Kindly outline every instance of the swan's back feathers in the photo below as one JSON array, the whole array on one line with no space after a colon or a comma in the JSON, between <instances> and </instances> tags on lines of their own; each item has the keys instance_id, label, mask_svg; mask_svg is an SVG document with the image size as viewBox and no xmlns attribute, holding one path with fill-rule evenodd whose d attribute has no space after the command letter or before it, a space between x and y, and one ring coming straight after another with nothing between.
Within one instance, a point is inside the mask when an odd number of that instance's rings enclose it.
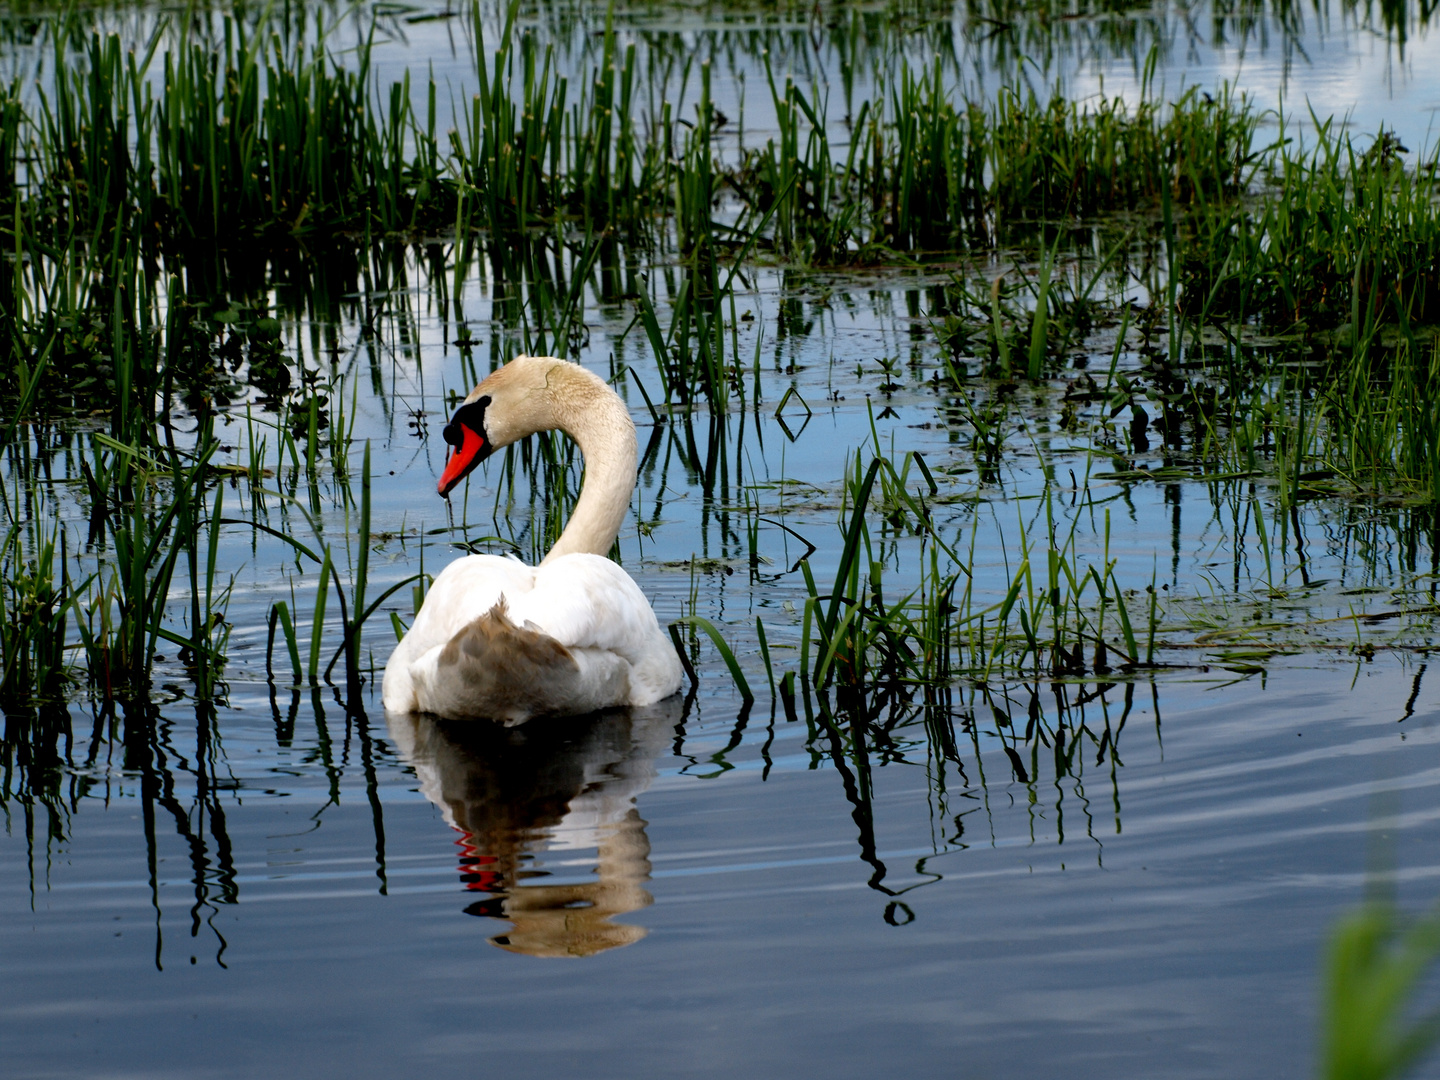
<instances>
[{"instance_id":1,"label":"swan's back feathers","mask_svg":"<svg viewBox=\"0 0 1440 1080\"><path fill-rule=\"evenodd\" d=\"M425 601L407 638L417 632L434 638L432 645L447 639L478 616L487 612L505 595L512 596L528 592L534 585L535 569L515 558L492 555L470 555L452 561L436 578L427 593Z\"/></svg>"},{"instance_id":2,"label":"swan's back feathers","mask_svg":"<svg viewBox=\"0 0 1440 1080\"><path fill-rule=\"evenodd\" d=\"M534 624L567 646L582 648L596 647L614 650L633 663L639 658L658 623L643 593L625 571L606 557L583 553L568 555L536 568L532 589L510 599L510 611L517 622Z\"/></svg>"},{"instance_id":3,"label":"swan's back feathers","mask_svg":"<svg viewBox=\"0 0 1440 1080\"><path fill-rule=\"evenodd\" d=\"M660 628L653 610L638 586L623 569L609 559L594 554L576 553L548 561L536 569L534 589L509 601L515 621L540 628L572 650L596 650L621 656L628 664L628 696L623 700L605 703L648 706L678 691L684 672L672 645Z\"/></svg>"},{"instance_id":4,"label":"swan's back feathers","mask_svg":"<svg viewBox=\"0 0 1440 1080\"><path fill-rule=\"evenodd\" d=\"M445 643L477 617L490 611L503 595L517 595L529 590L534 581L534 569L515 559L491 555L471 555L454 560L436 577L411 628L393 652L385 671L382 696L385 709L396 712L427 711L417 699L412 670L420 658Z\"/></svg>"}]
</instances>

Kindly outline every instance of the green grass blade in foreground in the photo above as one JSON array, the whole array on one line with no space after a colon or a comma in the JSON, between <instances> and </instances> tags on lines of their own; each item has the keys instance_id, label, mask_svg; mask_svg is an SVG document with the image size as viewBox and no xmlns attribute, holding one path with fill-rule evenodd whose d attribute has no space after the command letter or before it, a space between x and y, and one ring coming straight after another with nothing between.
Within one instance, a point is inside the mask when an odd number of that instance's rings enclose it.
<instances>
[{"instance_id":1,"label":"green grass blade in foreground","mask_svg":"<svg viewBox=\"0 0 1440 1080\"><path fill-rule=\"evenodd\" d=\"M277 620L282 631L291 662L293 684L297 686L303 684L303 674L295 628L286 602L278 601L272 606L270 637L270 647L267 651L267 668L271 663L271 655L273 651L273 637L274 627Z\"/></svg>"},{"instance_id":2,"label":"green grass blade in foreground","mask_svg":"<svg viewBox=\"0 0 1440 1080\"><path fill-rule=\"evenodd\" d=\"M323 560L321 565L312 620L310 648L307 671L309 681L313 685L318 683L321 649L327 605L328 585L333 572L333 566L330 548L327 544L323 551Z\"/></svg>"},{"instance_id":3,"label":"green grass blade in foreground","mask_svg":"<svg viewBox=\"0 0 1440 1080\"><path fill-rule=\"evenodd\" d=\"M772 698L776 695L776 686L773 667L766 633L761 618L756 616L756 629L758 642L770 687Z\"/></svg>"},{"instance_id":4,"label":"green grass blade in foreground","mask_svg":"<svg viewBox=\"0 0 1440 1080\"><path fill-rule=\"evenodd\" d=\"M1405 1075L1440 1038L1440 1012L1432 1012L1412 1021L1406 1015L1418 982L1440 955L1440 912L1429 913L1405 928L1389 901L1374 901L1342 919L1332 932L1328 946L1321 1031L1321 1080L1387 1080Z\"/></svg>"},{"instance_id":5,"label":"green grass blade in foreground","mask_svg":"<svg viewBox=\"0 0 1440 1080\"><path fill-rule=\"evenodd\" d=\"M746 703L753 702L754 696L732 650L719 631L709 620L693 614L676 620L677 624L690 626L700 629L710 638L717 648L736 686Z\"/></svg>"}]
</instances>

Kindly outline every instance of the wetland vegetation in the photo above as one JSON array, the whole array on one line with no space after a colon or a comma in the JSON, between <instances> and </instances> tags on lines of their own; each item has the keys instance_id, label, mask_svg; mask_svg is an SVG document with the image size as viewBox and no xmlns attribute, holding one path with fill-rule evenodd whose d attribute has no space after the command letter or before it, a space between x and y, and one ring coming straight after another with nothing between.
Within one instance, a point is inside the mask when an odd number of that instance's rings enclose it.
<instances>
[{"instance_id":1,"label":"wetland vegetation","mask_svg":"<svg viewBox=\"0 0 1440 1080\"><path fill-rule=\"evenodd\" d=\"M702 5L670 29L666 5L509 4L13 9L0 15L0 711L0 801L32 853L61 847L87 799L136 784L159 928L160 815L171 817L190 859L193 935L242 889L227 830L227 715L261 694L280 750L301 741L332 806L357 781L372 812L378 888L389 888L380 776L398 752L373 719L377 676L439 567L460 551L544 553L578 495L582 461L564 438L537 435L498 458L443 510L430 494L439 424L474 382L518 353L565 355L609 377L641 425L642 477L617 555L656 599L693 681L671 733L682 776L721 776L763 716L762 775L790 724L808 765L837 775L887 925L915 920L905 884L877 838L876 772L923 765L935 855L961 846L963 804L1009 783L1034 805L1042 776L1080 801L1093 839L1086 775L1101 772L1120 832L1121 731L1142 710L1159 730L1163 688L1195 674L1258 681L1286 657L1399 658L1414 713L1440 613L1440 145L1427 130L1363 129L1295 102L1166 76L1197 24L1188 8L895 2L849 7ZM1427 16L1384 6L1279 4L1207 7L1214 40L1293 50L1311 26L1370 29L1402 58ZM1129 66L1123 87L1090 86L1074 55ZM449 766L445 731L415 736Z\"/></svg>"}]
</instances>

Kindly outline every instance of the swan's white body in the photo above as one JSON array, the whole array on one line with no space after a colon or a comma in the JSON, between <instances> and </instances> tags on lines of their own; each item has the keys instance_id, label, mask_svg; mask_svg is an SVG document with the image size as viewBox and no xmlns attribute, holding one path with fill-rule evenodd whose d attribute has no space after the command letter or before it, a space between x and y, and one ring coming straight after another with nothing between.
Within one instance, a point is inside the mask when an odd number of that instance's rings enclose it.
<instances>
[{"instance_id":1,"label":"swan's white body","mask_svg":"<svg viewBox=\"0 0 1440 1080\"><path fill-rule=\"evenodd\" d=\"M387 663L382 693L385 709L395 712L428 712L452 718L485 718L514 724L542 714L578 714L619 705L648 706L678 691L683 670L651 607L631 577L606 557L625 515L637 473L634 426L621 400L597 377L577 365L552 358L519 357L479 384L456 414L456 450L440 486L443 494L493 449L537 431L559 428L577 440L585 457L587 475L574 515L552 550L537 568L499 556L471 555L454 561L436 578L414 623Z\"/></svg>"}]
</instances>

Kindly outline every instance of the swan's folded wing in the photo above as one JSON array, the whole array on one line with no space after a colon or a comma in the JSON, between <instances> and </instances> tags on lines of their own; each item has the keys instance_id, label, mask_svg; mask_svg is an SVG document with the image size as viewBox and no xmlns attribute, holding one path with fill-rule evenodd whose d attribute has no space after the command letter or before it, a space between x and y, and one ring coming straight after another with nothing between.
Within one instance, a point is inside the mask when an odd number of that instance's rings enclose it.
<instances>
[{"instance_id":1,"label":"swan's folded wing","mask_svg":"<svg viewBox=\"0 0 1440 1080\"><path fill-rule=\"evenodd\" d=\"M658 625L653 609L635 582L614 561L592 554L568 555L537 568L533 588L522 596L509 598L510 615L518 624L532 623L568 648L592 648L612 651L637 664L652 646Z\"/></svg>"}]
</instances>

